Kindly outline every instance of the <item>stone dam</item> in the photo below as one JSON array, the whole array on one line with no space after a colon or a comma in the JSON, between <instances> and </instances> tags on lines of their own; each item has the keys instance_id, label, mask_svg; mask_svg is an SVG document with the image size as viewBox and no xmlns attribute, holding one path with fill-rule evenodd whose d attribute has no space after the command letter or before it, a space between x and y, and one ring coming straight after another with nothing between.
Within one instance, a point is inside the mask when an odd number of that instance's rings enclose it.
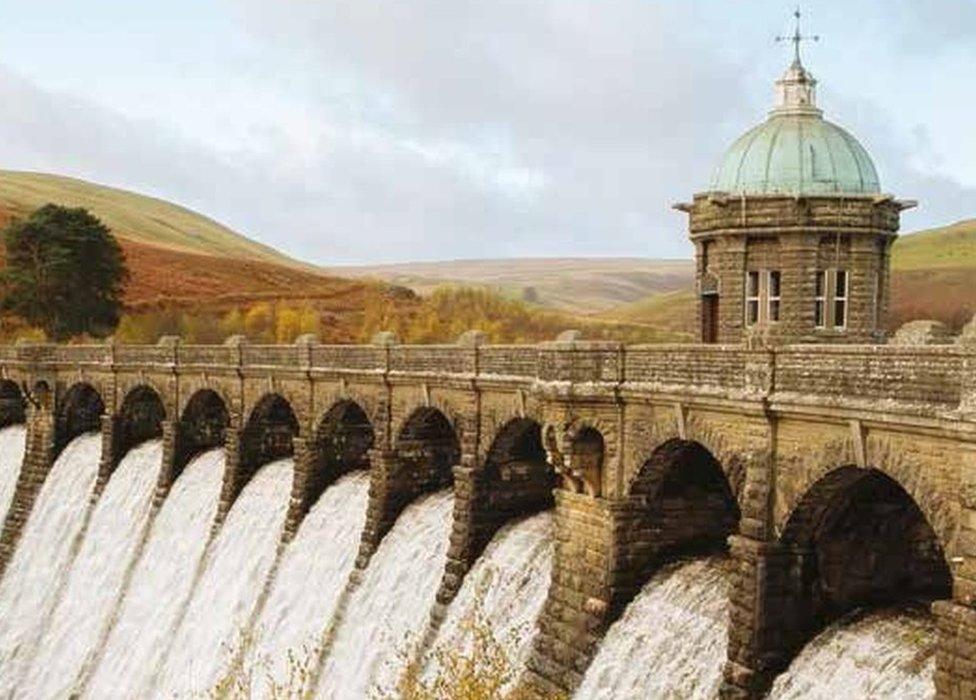
<instances>
[{"instance_id":1,"label":"stone dam","mask_svg":"<svg viewBox=\"0 0 976 700\"><path fill-rule=\"evenodd\" d=\"M190 346L168 337L155 346L22 344L0 348L0 502L5 517L0 545L0 692L4 698L200 697L236 667L261 669L246 696L269 697L295 673L295 650L305 650L300 674L315 698L360 698L385 688L391 698L403 668L403 638L429 677L437 676L439 649L465 648L465 620L476 608L508 650L516 670L506 686L541 698L726 697L973 697L976 679L976 346L962 342L943 345L631 346L566 338L541 345L493 346L473 331L449 346L401 346L387 334L363 346L324 346L307 337L289 346L259 346L237 337L220 346Z\"/></svg>"}]
</instances>

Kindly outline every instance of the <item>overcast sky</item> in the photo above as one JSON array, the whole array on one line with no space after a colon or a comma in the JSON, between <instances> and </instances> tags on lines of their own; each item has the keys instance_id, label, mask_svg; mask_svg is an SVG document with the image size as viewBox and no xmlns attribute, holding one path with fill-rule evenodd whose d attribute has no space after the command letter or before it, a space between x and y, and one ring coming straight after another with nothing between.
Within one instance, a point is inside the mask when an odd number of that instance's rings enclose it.
<instances>
[{"instance_id":1,"label":"overcast sky","mask_svg":"<svg viewBox=\"0 0 976 700\"><path fill-rule=\"evenodd\" d=\"M0 167L63 173L148 193L189 206L297 257L324 264L513 256L626 255L660 257L689 257L684 218L669 206L706 187L715 164L730 141L764 117L772 102L772 83L789 61L789 49L772 39L791 30L791 4L766 0L197 0L1 0L0 5ZM817 0L804 3L806 29L824 38L804 48L806 65L820 81L820 103L829 118L851 130L872 153L886 191L922 202L904 220L906 231L976 216L976 138L973 72L976 68L976 0Z\"/></svg>"}]
</instances>

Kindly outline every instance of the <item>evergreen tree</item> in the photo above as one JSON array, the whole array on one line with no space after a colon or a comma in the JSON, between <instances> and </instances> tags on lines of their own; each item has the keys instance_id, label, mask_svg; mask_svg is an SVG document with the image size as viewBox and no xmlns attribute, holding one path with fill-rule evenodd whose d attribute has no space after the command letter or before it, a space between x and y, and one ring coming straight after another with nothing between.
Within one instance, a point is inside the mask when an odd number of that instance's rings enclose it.
<instances>
[{"instance_id":1,"label":"evergreen tree","mask_svg":"<svg viewBox=\"0 0 976 700\"><path fill-rule=\"evenodd\" d=\"M64 340L78 334L109 335L119 323L123 287L128 275L123 251L106 226L86 210L47 204L34 212L25 220L15 220L4 229L3 238L6 249L6 267L0 275L3 295L2 308L43 329L51 339Z\"/></svg>"}]
</instances>

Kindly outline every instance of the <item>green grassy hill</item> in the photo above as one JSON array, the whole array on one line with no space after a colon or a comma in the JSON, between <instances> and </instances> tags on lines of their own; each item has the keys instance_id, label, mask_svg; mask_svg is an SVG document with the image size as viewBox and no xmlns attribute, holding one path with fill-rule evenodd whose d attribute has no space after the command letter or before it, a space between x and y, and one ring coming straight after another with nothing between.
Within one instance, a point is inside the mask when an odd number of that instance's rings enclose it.
<instances>
[{"instance_id":1,"label":"green grassy hill","mask_svg":"<svg viewBox=\"0 0 976 700\"><path fill-rule=\"evenodd\" d=\"M73 178L47 174L0 170L0 206L11 216L23 216L49 202L67 206L87 208L106 223L116 235L135 242L187 252L265 261L295 267L305 265L269 247L253 241L198 213L162 200Z\"/></svg>"},{"instance_id":2,"label":"green grassy hill","mask_svg":"<svg viewBox=\"0 0 976 700\"><path fill-rule=\"evenodd\" d=\"M918 270L951 268L976 270L976 218L958 222L949 226L927 230L903 236L896 242L893 253L892 265L895 270Z\"/></svg>"}]
</instances>

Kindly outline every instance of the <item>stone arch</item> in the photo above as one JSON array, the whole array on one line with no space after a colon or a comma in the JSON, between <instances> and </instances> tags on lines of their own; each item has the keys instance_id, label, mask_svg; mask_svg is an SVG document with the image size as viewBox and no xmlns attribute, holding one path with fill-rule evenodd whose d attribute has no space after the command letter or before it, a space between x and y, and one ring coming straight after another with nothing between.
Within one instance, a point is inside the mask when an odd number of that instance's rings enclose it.
<instances>
[{"instance_id":1,"label":"stone arch","mask_svg":"<svg viewBox=\"0 0 976 700\"><path fill-rule=\"evenodd\" d=\"M114 444L113 457L117 465L129 450L148 440L161 438L163 433L163 423L166 418L166 409L163 401L156 389L147 384L139 384L129 389L120 405L115 418Z\"/></svg>"},{"instance_id":2,"label":"stone arch","mask_svg":"<svg viewBox=\"0 0 976 700\"><path fill-rule=\"evenodd\" d=\"M649 423L645 439L633 441L628 450L628 454L633 471L628 474L628 488L633 486L636 481L637 473L645 463L644 458L669 441L678 440L691 441L699 444L712 455L724 474L740 508L743 508L747 463L767 452L766 444L752 449L737 447L730 444L720 431L698 416L692 415L687 417L684 430L679 434L672 415Z\"/></svg>"},{"instance_id":3,"label":"stone arch","mask_svg":"<svg viewBox=\"0 0 976 700\"><path fill-rule=\"evenodd\" d=\"M895 479L879 470L844 466L826 473L806 491L789 517L780 540L801 562L802 591L815 626L819 626L854 607L887 604L907 600L944 598L951 595L951 575L944 551L932 526L912 496Z\"/></svg>"},{"instance_id":4,"label":"stone arch","mask_svg":"<svg viewBox=\"0 0 976 700\"><path fill-rule=\"evenodd\" d=\"M952 595L952 576L937 535L917 502L897 480L881 470L847 465L828 470L802 493L788 516L775 550L767 558L764 572L765 614L775 621L779 650L776 670L783 668L797 651L823 627L852 608L926 603Z\"/></svg>"},{"instance_id":5,"label":"stone arch","mask_svg":"<svg viewBox=\"0 0 976 700\"><path fill-rule=\"evenodd\" d=\"M243 428L240 443L240 469L239 490L245 485L261 466L276 460L292 456L294 452L293 438L300 434L299 422L290 402L279 393L266 393L253 407Z\"/></svg>"},{"instance_id":6,"label":"stone arch","mask_svg":"<svg viewBox=\"0 0 976 700\"><path fill-rule=\"evenodd\" d=\"M172 479L175 480L194 457L208 450L226 445L227 429L230 423L230 415L226 402L219 392L213 389L198 389L186 401L176 427L176 441Z\"/></svg>"},{"instance_id":7,"label":"stone arch","mask_svg":"<svg viewBox=\"0 0 976 700\"><path fill-rule=\"evenodd\" d=\"M181 416L185 415L191 402L198 399L199 395L205 392L215 395L227 410L230 425L239 425L239 422L235 421L235 417L239 419L239 406L235 401L231 389L222 378L212 377L206 381L198 380L188 380L181 383L179 394L179 400L177 405L176 414Z\"/></svg>"},{"instance_id":8,"label":"stone arch","mask_svg":"<svg viewBox=\"0 0 976 700\"><path fill-rule=\"evenodd\" d=\"M542 439L542 426L531 418L513 418L500 427L489 446L482 470L482 479L486 506L498 520L498 525L512 518L552 507L553 502L552 490L556 483L556 471L549 461Z\"/></svg>"},{"instance_id":9,"label":"stone arch","mask_svg":"<svg viewBox=\"0 0 976 700\"><path fill-rule=\"evenodd\" d=\"M958 518L949 501L938 487L929 480L926 469L912 459L901 449L895 447L887 440L870 437L866 440L865 461L872 468L883 473L899 484L918 506L935 532L943 549L950 552L957 528ZM795 470L799 477L791 482L788 490L778 489L783 497L782 505L777 509L776 532L782 534L787 522L804 496L815 484L837 468L857 463L854 447L850 438L828 442Z\"/></svg>"},{"instance_id":10,"label":"stone arch","mask_svg":"<svg viewBox=\"0 0 976 700\"><path fill-rule=\"evenodd\" d=\"M78 382L69 387L58 402L55 417L55 450L57 454L75 438L85 433L101 431L101 417L105 412L105 405L101 395L92 384L85 382Z\"/></svg>"},{"instance_id":11,"label":"stone arch","mask_svg":"<svg viewBox=\"0 0 976 700\"><path fill-rule=\"evenodd\" d=\"M24 423L26 419L26 399L17 383L9 379L1 379L0 384L0 428Z\"/></svg>"},{"instance_id":12,"label":"stone arch","mask_svg":"<svg viewBox=\"0 0 976 700\"><path fill-rule=\"evenodd\" d=\"M741 512L726 473L719 461L705 446L696 441L672 438L658 445L647 458L632 479L629 486L630 497L622 503L618 513L621 530L627 533L620 541L621 557L628 564L620 571L615 605L619 610L631 600L662 563L677 556L724 551L727 547L727 538L738 529Z\"/></svg>"},{"instance_id":13,"label":"stone arch","mask_svg":"<svg viewBox=\"0 0 976 700\"><path fill-rule=\"evenodd\" d=\"M402 424L396 436L395 448L402 467L400 472L401 478L407 482L405 491L413 494L440 489L454 482L452 468L459 463L461 455L460 440L455 428L442 411L433 407L426 406L415 409Z\"/></svg>"},{"instance_id":14,"label":"stone arch","mask_svg":"<svg viewBox=\"0 0 976 700\"><path fill-rule=\"evenodd\" d=\"M308 490L308 502L314 502L332 482L344 474L354 470L369 469L369 450L373 448L376 438L372 421L363 406L354 400L344 399L336 402L321 417L316 424L310 447L312 451Z\"/></svg>"},{"instance_id":15,"label":"stone arch","mask_svg":"<svg viewBox=\"0 0 976 700\"><path fill-rule=\"evenodd\" d=\"M673 547L683 549L724 548L728 536L736 531L740 515L739 507L727 475L721 464L707 447L696 441L672 438L659 445L642 465L630 484L630 495L640 497L653 508L663 509L669 522L658 524L658 528L669 524L674 531Z\"/></svg>"},{"instance_id":16,"label":"stone arch","mask_svg":"<svg viewBox=\"0 0 976 700\"><path fill-rule=\"evenodd\" d=\"M121 403L115 398L116 403L106 405L111 411L114 407L116 416L120 414L122 405L127 397L137 390L142 391L147 389L155 394L160 400L166 414L175 413L175 409L170 400L173 393L165 384L158 381L156 377L142 374L125 374L119 375L114 394L106 387L106 396L112 397L122 397Z\"/></svg>"}]
</instances>

